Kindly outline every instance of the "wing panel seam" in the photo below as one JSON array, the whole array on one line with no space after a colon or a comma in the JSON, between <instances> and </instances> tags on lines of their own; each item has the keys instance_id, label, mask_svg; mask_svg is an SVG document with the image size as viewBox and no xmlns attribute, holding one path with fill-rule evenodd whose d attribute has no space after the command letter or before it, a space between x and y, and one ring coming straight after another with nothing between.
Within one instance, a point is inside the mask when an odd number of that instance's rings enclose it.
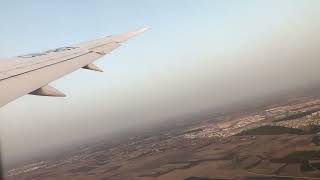
<instances>
[{"instance_id":1,"label":"wing panel seam","mask_svg":"<svg viewBox=\"0 0 320 180\"><path fill-rule=\"evenodd\" d=\"M2 79L0 79L0 82L5 80L8 79L24 74L28 74L27 73L35 71L41 69L52 66L58 64L71 60L75 59L76 58L84 56L89 54L93 52L87 52L87 53L79 55L79 56L74 57L67 59L63 61L61 61L51 64L44 66L34 69L24 72L13 75Z\"/></svg>"}]
</instances>

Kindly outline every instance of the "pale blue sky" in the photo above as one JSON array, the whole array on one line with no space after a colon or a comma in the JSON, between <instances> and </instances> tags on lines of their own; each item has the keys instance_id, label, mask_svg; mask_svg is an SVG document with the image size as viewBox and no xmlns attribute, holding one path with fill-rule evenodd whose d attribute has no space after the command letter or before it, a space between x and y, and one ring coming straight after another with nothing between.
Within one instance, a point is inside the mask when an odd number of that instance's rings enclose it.
<instances>
[{"instance_id":1,"label":"pale blue sky","mask_svg":"<svg viewBox=\"0 0 320 180\"><path fill-rule=\"evenodd\" d=\"M306 26L318 22L319 4L317 0L269 0L263 1L255 0L219 0L157 0L142 0L134 1L126 0L108 1L62 0L52 1L32 0L28 1L4 0L0 2L0 57L10 57L27 53L37 52L109 35L133 30L143 26L150 26L150 31L129 41L110 55L96 63L106 71L102 74L81 70L52 83L69 96L61 99L25 96L0 109L1 126L5 147L11 157L23 155L33 151L36 143L39 150L97 135L137 126L144 123L151 124L159 119L226 104L257 94L268 92L263 88L248 88L247 84L236 88L231 84L238 83L240 77L254 77L249 71L243 74L239 70L247 69L254 62L240 57L243 52L254 51L255 44L263 45L274 34L294 34ZM260 78L277 79L263 73ZM283 79L278 81L275 87L287 80ZM25 138L30 142L29 147L25 145ZM239 98L233 95L239 92Z\"/></svg>"}]
</instances>

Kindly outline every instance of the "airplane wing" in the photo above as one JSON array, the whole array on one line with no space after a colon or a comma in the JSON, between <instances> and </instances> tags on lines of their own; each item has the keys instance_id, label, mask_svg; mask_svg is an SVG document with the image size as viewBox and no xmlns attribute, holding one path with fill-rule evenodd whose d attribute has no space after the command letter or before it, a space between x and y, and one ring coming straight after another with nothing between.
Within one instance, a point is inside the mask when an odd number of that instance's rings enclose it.
<instances>
[{"instance_id":1,"label":"airplane wing","mask_svg":"<svg viewBox=\"0 0 320 180\"><path fill-rule=\"evenodd\" d=\"M93 64L94 61L102 57L118 47L127 40L147 30L147 28L143 28L138 30L118 35L110 36L95 40L50 50L44 52L24 55L5 60L0 60L0 107L1 107L17 98L27 94L46 96L55 96L53 97L65 96L64 94L53 87L49 85L49 83L66 75L80 68L82 68L97 71L103 71Z\"/></svg>"}]
</instances>

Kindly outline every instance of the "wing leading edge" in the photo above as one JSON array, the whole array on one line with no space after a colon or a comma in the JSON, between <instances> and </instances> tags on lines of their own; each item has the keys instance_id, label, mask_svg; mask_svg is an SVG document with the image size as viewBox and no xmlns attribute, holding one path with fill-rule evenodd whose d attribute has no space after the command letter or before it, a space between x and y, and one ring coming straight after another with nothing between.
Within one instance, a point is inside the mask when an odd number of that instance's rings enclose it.
<instances>
[{"instance_id":1,"label":"wing leading edge","mask_svg":"<svg viewBox=\"0 0 320 180\"><path fill-rule=\"evenodd\" d=\"M69 46L46 51L41 53L29 54L20 56L6 60L0 61L0 107L24 95L28 94L44 96L56 96L58 97L65 96L62 92L50 86L49 83L66 75L80 68L102 72L102 70L93 64L94 61L102 57L117 48L123 43L129 39L147 30L147 28L143 28L130 32L118 35L110 36L90 41Z\"/></svg>"}]
</instances>

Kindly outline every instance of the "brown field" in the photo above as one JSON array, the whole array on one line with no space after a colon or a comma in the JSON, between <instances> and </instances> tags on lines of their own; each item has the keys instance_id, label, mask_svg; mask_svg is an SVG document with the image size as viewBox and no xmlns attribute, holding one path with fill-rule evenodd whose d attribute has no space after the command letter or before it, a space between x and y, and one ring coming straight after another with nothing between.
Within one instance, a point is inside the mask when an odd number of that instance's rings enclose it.
<instances>
[{"instance_id":1,"label":"brown field","mask_svg":"<svg viewBox=\"0 0 320 180\"><path fill-rule=\"evenodd\" d=\"M207 119L198 123L191 123L151 133L135 135L113 142L102 141L74 151L71 156L39 161L13 169L7 172L7 179L11 180L16 179L36 180L51 179L70 179L83 180L88 179L111 180L213 180L222 179L226 180L241 179L245 180L290 179L320 179L320 170L318 169L320 161L320 149L313 141L317 130L307 128L311 125L316 125L320 119L319 113L312 111L313 115L306 112L319 107L320 100L316 99L304 101L268 108L242 113L225 114L211 121ZM304 111L304 115L293 116L292 114L299 114ZM295 118L289 120L284 115ZM261 129L264 131L258 131L254 128Z\"/></svg>"}]
</instances>

